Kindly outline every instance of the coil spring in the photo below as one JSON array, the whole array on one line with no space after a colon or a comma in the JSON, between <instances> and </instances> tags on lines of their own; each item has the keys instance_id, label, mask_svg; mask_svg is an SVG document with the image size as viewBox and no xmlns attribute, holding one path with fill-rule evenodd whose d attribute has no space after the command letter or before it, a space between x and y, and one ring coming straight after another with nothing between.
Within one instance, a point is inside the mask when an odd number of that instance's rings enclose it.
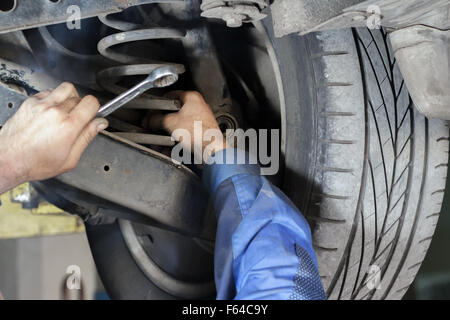
<instances>
[{"instance_id":1,"label":"coil spring","mask_svg":"<svg viewBox=\"0 0 450 320\"><path fill-rule=\"evenodd\" d=\"M139 41L159 39L180 39L185 37L186 32L177 29L156 27L139 29L141 26L136 24L112 19L107 14L99 17L100 21L109 27L121 31L121 32L107 36L100 40L97 47L100 54L107 58L123 65L111 67L100 71L97 75L97 83L105 90L116 95L121 93L126 89L116 84L118 78L127 76L142 75L147 75L157 67L165 65L172 65L177 71L179 75L186 70L182 64L169 63L137 57L115 51L111 47L122 44ZM167 99L146 94L141 97L134 100L128 107L138 109L167 110L178 110L179 106L177 101Z\"/></svg>"},{"instance_id":2,"label":"coil spring","mask_svg":"<svg viewBox=\"0 0 450 320\"><path fill-rule=\"evenodd\" d=\"M120 32L107 36L100 40L97 46L99 53L105 57L122 65L110 67L97 73L96 78L98 84L102 89L115 95L122 93L126 89L116 84L118 79L128 76L147 75L156 68L165 65L172 65L179 75L186 70L182 64L169 63L142 58L115 51L111 47L122 44L139 41L159 39L179 39L184 38L187 32L171 28L163 28L159 27L145 28L137 24L113 19L108 15L103 15L98 17L103 24ZM116 133L124 138L138 143L165 146L173 146L173 142L170 137L146 134L140 128L132 126L117 119L110 119L110 125L124 132ZM124 107L126 108L156 110L176 111L180 109L179 101L156 96L149 94L143 94L141 97L137 98Z\"/></svg>"}]
</instances>

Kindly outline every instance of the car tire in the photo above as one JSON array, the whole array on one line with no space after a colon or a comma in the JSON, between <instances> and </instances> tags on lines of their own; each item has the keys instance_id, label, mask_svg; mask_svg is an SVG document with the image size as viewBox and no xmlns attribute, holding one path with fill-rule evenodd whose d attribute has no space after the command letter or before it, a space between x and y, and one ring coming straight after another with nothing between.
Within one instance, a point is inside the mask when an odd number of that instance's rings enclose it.
<instances>
[{"instance_id":1,"label":"car tire","mask_svg":"<svg viewBox=\"0 0 450 320\"><path fill-rule=\"evenodd\" d=\"M386 31L361 28L314 33L303 37L296 36L280 39L270 37L278 61L286 95L286 133L285 155L286 171L283 189L297 205L310 222L322 281L329 299L399 299L404 295L417 273L429 247L440 212L446 181L448 157L448 128L443 121L427 119L417 111L408 93L391 49Z\"/></svg>"}]
</instances>

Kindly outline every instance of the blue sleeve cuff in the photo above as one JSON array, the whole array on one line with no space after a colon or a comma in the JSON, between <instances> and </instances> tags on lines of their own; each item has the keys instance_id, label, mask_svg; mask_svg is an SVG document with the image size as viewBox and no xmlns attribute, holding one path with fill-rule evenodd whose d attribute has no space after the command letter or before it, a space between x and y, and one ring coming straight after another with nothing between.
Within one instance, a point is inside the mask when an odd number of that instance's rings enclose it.
<instances>
[{"instance_id":1,"label":"blue sleeve cuff","mask_svg":"<svg viewBox=\"0 0 450 320\"><path fill-rule=\"evenodd\" d=\"M211 196L214 196L220 184L229 178L241 174L256 175L260 175L260 168L255 158L245 151L240 149L229 148L216 152L208 162L211 164L206 164L203 173L202 179L205 186Z\"/></svg>"}]
</instances>

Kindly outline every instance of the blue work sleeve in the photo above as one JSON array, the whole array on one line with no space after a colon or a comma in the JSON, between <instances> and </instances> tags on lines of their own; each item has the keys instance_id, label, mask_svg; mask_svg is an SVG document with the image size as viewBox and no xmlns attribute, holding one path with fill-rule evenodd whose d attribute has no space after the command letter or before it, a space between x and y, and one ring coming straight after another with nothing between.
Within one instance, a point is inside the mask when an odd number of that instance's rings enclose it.
<instances>
[{"instance_id":1,"label":"blue work sleeve","mask_svg":"<svg viewBox=\"0 0 450 320\"><path fill-rule=\"evenodd\" d=\"M309 225L295 206L280 190L259 174L260 170L259 165L243 164L232 164L225 160L226 164L216 164L206 165L203 175L203 180L212 197L218 222L215 251L215 280L217 291L217 299L326 299L319 275L317 262L313 248ZM214 154L216 158L225 157L226 150ZM234 151L240 153L245 151Z\"/></svg>"}]
</instances>

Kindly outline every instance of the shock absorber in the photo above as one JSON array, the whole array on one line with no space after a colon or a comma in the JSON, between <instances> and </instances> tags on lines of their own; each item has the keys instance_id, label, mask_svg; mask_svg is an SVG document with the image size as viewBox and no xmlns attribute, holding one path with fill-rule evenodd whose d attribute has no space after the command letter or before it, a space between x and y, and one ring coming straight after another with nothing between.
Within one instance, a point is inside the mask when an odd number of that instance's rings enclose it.
<instances>
[{"instance_id":1,"label":"shock absorber","mask_svg":"<svg viewBox=\"0 0 450 320\"><path fill-rule=\"evenodd\" d=\"M157 61L124 53L114 49L113 47L122 44L141 41L160 39L181 39L185 37L186 33L185 31L172 28L164 28L158 27L144 28L140 25L115 19L108 15L99 16L100 21L107 26L120 32L102 38L98 43L97 47L100 54L109 59L118 63L119 65L107 68L97 73L96 78L98 84L102 89L115 95L117 95L128 89L116 83L124 77L144 75L147 75L158 67L165 65L169 65L175 68L176 71L179 75L185 71L184 65L180 64ZM174 144L169 137L144 134L140 128L124 123L117 119L113 119L110 125L123 132L117 134L138 143L166 146L170 146ZM180 106L178 101L161 97L146 93L124 106L125 108L154 110L175 111L179 110Z\"/></svg>"}]
</instances>

